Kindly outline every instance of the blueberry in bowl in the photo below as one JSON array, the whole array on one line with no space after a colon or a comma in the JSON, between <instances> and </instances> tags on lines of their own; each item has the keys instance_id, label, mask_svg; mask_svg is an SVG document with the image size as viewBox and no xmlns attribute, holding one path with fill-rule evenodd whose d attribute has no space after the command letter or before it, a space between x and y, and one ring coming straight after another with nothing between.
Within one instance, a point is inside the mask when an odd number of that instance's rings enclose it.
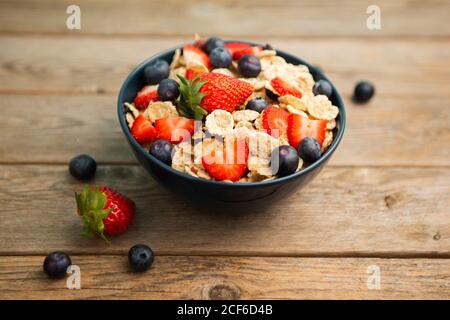
<instances>
[{"instance_id":1,"label":"blueberry in bowl","mask_svg":"<svg viewBox=\"0 0 450 320\"><path fill-rule=\"evenodd\" d=\"M346 117L344 105L338 91L319 69L313 67L301 59L272 47L241 41L223 41L217 38L199 39L193 43L182 45L158 54L145 61L130 73L120 89L118 100L118 116L121 127L138 161L162 185L201 206L220 208L249 208L272 203L289 195L310 182L321 170L328 161L341 141L345 127ZM169 67L169 74L165 68L166 63Z\"/></svg>"}]
</instances>

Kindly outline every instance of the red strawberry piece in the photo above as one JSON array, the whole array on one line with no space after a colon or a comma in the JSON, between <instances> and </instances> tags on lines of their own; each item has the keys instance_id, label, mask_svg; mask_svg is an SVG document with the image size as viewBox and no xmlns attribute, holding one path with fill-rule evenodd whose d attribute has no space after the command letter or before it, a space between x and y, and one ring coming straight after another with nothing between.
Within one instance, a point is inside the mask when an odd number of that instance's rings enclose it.
<instances>
[{"instance_id":1,"label":"red strawberry piece","mask_svg":"<svg viewBox=\"0 0 450 320\"><path fill-rule=\"evenodd\" d=\"M82 234L86 236L99 236L106 240L106 236L115 236L124 232L132 222L135 214L135 202L116 191L107 187L93 187L85 186L81 193L75 193L76 200L79 214L84 224Z\"/></svg>"},{"instance_id":2,"label":"red strawberry piece","mask_svg":"<svg viewBox=\"0 0 450 320\"><path fill-rule=\"evenodd\" d=\"M131 133L136 140L141 144L145 144L153 142L156 138L156 131L154 127L150 121L142 115L139 115L134 121L131 129Z\"/></svg>"},{"instance_id":3,"label":"red strawberry piece","mask_svg":"<svg viewBox=\"0 0 450 320\"><path fill-rule=\"evenodd\" d=\"M138 93L134 101L134 103L135 107L139 109L143 109L147 108L149 103L152 101L156 101L159 99L157 93L157 86L151 85L142 88Z\"/></svg>"},{"instance_id":4,"label":"red strawberry piece","mask_svg":"<svg viewBox=\"0 0 450 320\"><path fill-rule=\"evenodd\" d=\"M193 135L194 131L194 120L183 117L174 116L174 117L163 118L155 120L155 127L159 139L163 139L175 144L182 142L183 140L187 140Z\"/></svg>"},{"instance_id":5,"label":"red strawberry piece","mask_svg":"<svg viewBox=\"0 0 450 320\"><path fill-rule=\"evenodd\" d=\"M208 70L202 65L192 65L187 68L185 78L188 80L192 80L198 76L208 72Z\"/></svg>"},{"instance_id":6,"label":"red strawberry piece","mask_svg":"<svg viewBox=\"0 0 450 320\"><path fill-rule=\"evenodd\" d=\"M288 126L288 119L289 113L283 109L271 106L263 111L262 118L263 127L271 136L278 137L285 134L287 130Z\"/></svg>"},{"instance_id":7,"label":"red strawberry piece","mask_svg":"<svg viewBox=\"0 0 450 320\"><path fill-rule=\"evenodd\" d=\"M271 84L273 88L276 92L275 93L280 96L288 95L292 95L296 97L301 98L302 97L302 93L294 86L290 84L282 79L278 77L276 77L271 80Z\"/></svg>"},{"instance_id":8,"label":"red strawberry piece","mask_svg":"<svg viewBox=\"0 0 450 320\"><path fill-rule=\"evenodd\" d=\"M202 162L205 169L209 174L217 180L223 181L224 180L237 181L247 172L248 151L248 147L245 140L237 140L233 142L234 148L228 151L225 145L223 150L214 150L209 154L202 157ZM231 147L231 144L227 145Z\"/></svg>"},{"instance_id":9,"label":"red strawberry piece","mask_svg":"<svg viewBox=\"0 0 450 320\"><path fill-rule=\"evenodd\" d=\"M225 48L227 48L230 52L230 53L233 58L234 53L241 50L246 49L252 47L249 44L240 42L227 42L229 43L225 43Z\"/></svg>"},{"instance_id":10,"label":"red strawberry piece","mask_svg":"<svg viewBox=\"0 0 450 320\"><path fill-rule=\"evenodd\" d=\"M209 56L199 48L195 46L190 44L186 44L183 49L183 56L186 64L188 65L192 63L192 64L196 64L200 63L202 64L209 69L211 66L209 58Z\"/></svg>"},{"instance_id":11,"label":"red strawberry piece","mask_svg":"<svg viewBox=\"0 0 450 320\"><path fill-rule=\"evenodd\" d=\"M263 48L259 46L255 46L251 47L245 48L235 51L233 54L233 60L238 60L243 56L247 54L254 55L255 55L260 52L263 51Z\"/></svg>"},{"instance_id":12,"label":"red strawberry piece","mask_svg":"<svg viewBox=\"0 0 450 320\"><path fill-rule=\"evenodd\" d=\"M289 143L290 143L292 147L297 148L301 140L307 137L313 137L322 145L325 137L327 121L325 120L313 120L309 119L297 114L290 114L288 120L288 129L287 131Z\"/></svg>"},{"instance_id":13,"label":"red strawberry piece","mask_svg":"<svg viewBox=\"0 0 450 320\"><path fill-rule=\"evenodd\" d=\"M253 87L248 83L230 76L217 73L205 73L200 77L200 81L205 82L201 87L200 92L206 95L201 101L200 106L209 113L217 109L221 109L232 112L242 105L253 92Z\"/></svg>"}]
</instances>

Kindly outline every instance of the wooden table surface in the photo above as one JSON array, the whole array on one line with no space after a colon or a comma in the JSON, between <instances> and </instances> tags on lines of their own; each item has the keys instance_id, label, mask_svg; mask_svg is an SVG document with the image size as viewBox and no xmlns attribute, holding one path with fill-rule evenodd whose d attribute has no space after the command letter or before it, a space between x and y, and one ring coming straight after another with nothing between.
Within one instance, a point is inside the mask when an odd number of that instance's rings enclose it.
<instances>
[{"instance_id":1,"label":"wooden table surface","mask_svg":"<svg viewBox=\"0 0 450 320\"><path fill-rule=\"evenodd\" d=\"M375 1L381 8L382 30L368 30L366 8L371 2L351 0L339 1L234 1L230 0L210 1L109 1L77 0L81 10L81 30L67 30L66 25L66 8L72 0L10 1L0 0L0 215L0 299L140 298L145 299L191 298L400 299L413 298L450 299L450 34L450 1ZM195 32L200 34L267 42L321 67L343 94L348 114L348 126L342 143L327 167L310 185L284 201L264 210L217 215L214 209L199 211L159 186L138 164L121 133L115 112L117 92L126 75L142 60L164 49L190 40ZM99 163L95 182L116 188L134 199L138 209L136 220L128 232L110 243L82 237L72 192L82 185L69 176L67 162L78 153L90 153ZM45 255L54 250L65 250L81 269L81 290L67 290L65 280L50 281L41 270ZM157 254L153 268L144 274L134 274L127 268L126 255L129 247L140 242L149 244ZM354 105L350 98L355 82L366 78L376 85L376 96L368 105ZM379 266L381 274L380 290L368 290L369 266Z\"/></svg>"}]
</instances>

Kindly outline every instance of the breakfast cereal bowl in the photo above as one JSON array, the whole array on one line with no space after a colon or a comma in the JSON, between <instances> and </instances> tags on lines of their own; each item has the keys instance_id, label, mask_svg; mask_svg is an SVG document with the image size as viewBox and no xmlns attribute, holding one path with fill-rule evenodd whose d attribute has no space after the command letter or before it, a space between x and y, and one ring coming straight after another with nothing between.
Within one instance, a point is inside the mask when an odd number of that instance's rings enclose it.
<instances>
[{"instance_id":1,"label":"breakfast cereal bowl","mask_svg":"<svg viewBox=\"0 0 450 320\"><path fill-rule=\"evenodd\" d=\"M328 98L335 111L332 128L327 126L327 131L333 137L326 148L322 147L323 151L318 159L308 164L300 164L296 172L282 176L269 176L262 179L253 179L258 175L246 168L246 175L235 181L220 181L209 175L210 171L206 170L206 178L196 171L192 172L183 171L160 160L149 152L149 145L141 143L136 140L136 134L132 134L132 129L139 110L133 110L134 114L130 111L139 91L148 84L144 69L157 60L164 60L173 67L173 58L178 59L183 46L179 46L160 53L144 61L128 75L119 92L118 101L118 116L120 125L133 152L140 163L159 183L168 189L191 201L194 205L205 206L211 209L234 208L244 209L259 206L265 206L287 197L309 183L318 174L328 161L340 143L345 129L346 119L344 104L337 90L319 69L292 55L276 49L276 56L281 58L287 63L308 70L314 82L325 80L331 85L332 91ZM280 90L274 90L269 82L262 90L271 95L271 99L281 99ZM254 47L264 48L256 43L240 41L226 41L226 43L242 43ZM290 105L284 105L280 102L280 109L288 107L292 112L301 113L290 109ZM290 134L287 145L292 142ZM179 149L179 145L174 145L174 149ZM319 120L307 114L313 120ZM295 116L290 115L289 122ZM214 113L209 110L208 116ZM271 48L263 52L275 50ZM297 144L295 150L299 150ZM141 110L142 114L148 115ZM311 99L316 98L311 95Z\"/></svg>"}]
</instances>

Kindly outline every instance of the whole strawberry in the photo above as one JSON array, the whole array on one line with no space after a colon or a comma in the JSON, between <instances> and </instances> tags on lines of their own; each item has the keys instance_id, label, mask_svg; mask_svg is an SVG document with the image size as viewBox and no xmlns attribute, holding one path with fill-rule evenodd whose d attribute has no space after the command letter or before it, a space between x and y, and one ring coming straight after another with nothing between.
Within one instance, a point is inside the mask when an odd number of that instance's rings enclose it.
<instances>
[{"instance_id":1,"label":"whole strawberry","mask_svg":"<svg viewBox=\"0 0 450 320\"><path fill-rule=\"evenodd\" d=\"M242 105L253 92L253 87L248 83L230 76L218 73L206 73L200 76L200 81L205 82L199 91L206 96L201 101L200 106L210 113L211 112L217 109L221 109L232 112Z\"/></svg>"},{"instance_id":2,"label":"whole strawberry","mask_svg":"<svg viewBox=\"0 0 450 320\"><path fill-rule=\"evenodd\" d=\"M79 214L83 222L84 226L82 231L82 235L87 236L98 236L106 240L108 236L115 236L121 234L126 230L133 220L135 212L135 202L114 190L104 186L94 187L85 186L80 193L75 192L75 196Z\"/></svg>"},{"instance_id":3,"label":"whole strawberry","mask_svg":"<svg viewBox=\"0 0 450 320\"><path fill-rule=\"evenodd\" d=\"M180 99L177 104L179 113L185 117L201 120L203 116L215 110L220 109L232 112L244 104L247 99L253 92L253 87L248 83L230 76L218 73L204 73L192 79L188 79L179 76L180 82Z\"/></svg>"}]
</instances>

